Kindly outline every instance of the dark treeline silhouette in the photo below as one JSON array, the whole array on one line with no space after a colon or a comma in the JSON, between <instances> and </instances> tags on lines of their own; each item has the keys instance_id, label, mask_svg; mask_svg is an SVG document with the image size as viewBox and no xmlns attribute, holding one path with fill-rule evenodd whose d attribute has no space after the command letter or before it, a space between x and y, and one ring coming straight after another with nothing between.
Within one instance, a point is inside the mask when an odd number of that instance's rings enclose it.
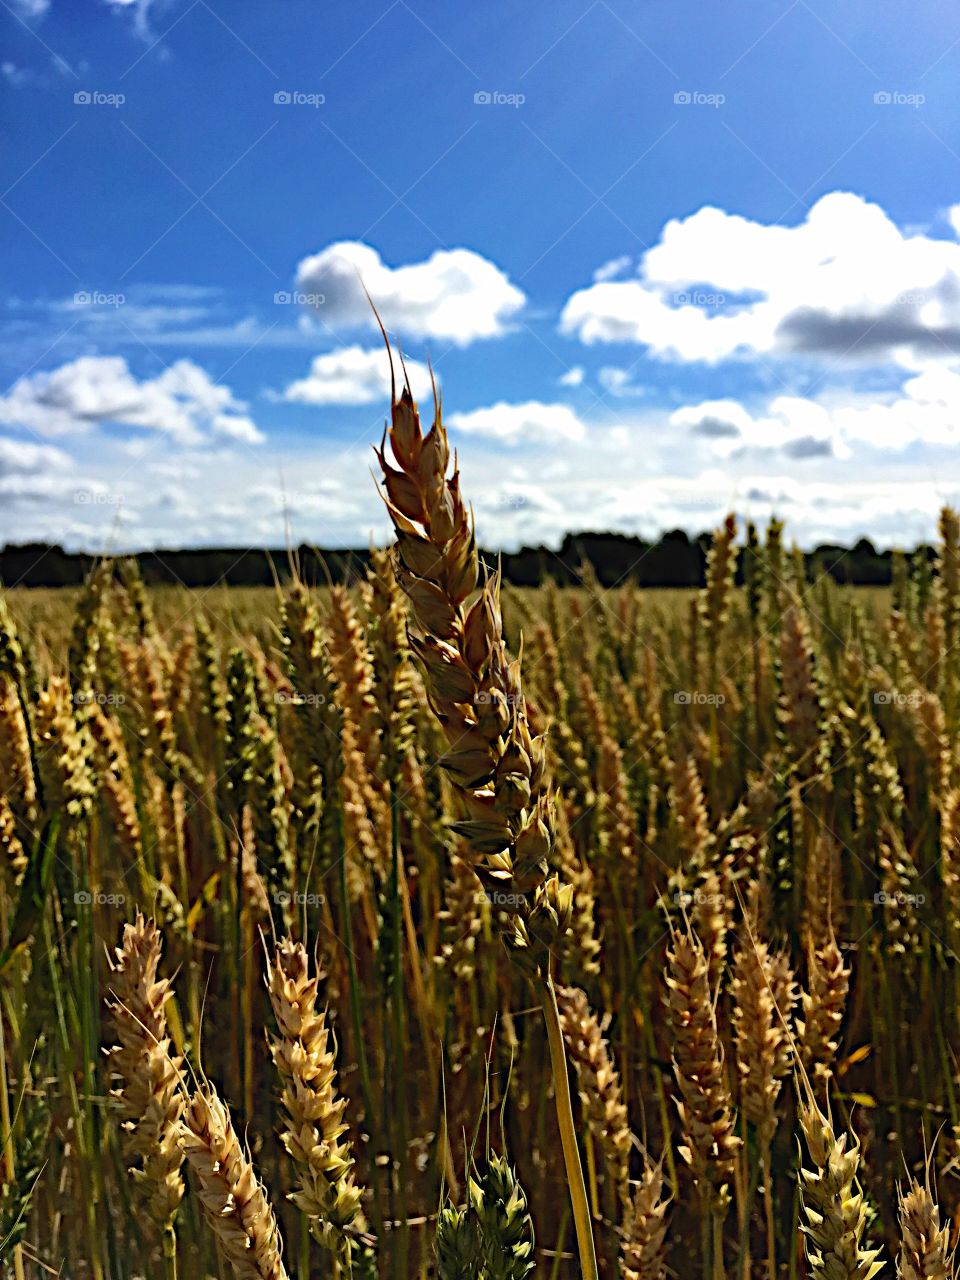
<instances>
[{"instance_id":1,"label":"dark treeline silhouette","mask_svg":"<svg viewBox=\"0 0 960 1280\"><path fill-rule=\"evenodd\" d=\"M702 586L710 533L691 538L685 532L676 530L665 533L655 544L626 534L586 532L566 535L557 551L543 546L525 547L515 552L482 552L486 564L495 565L499 556L505 581L518 586L535 586L550 576L563 586L580 582L579 567L588 561L604 588L630 581L646 587L691 587ZM199 549L146 551L135 555L146 583L156 585L165 584L201 588L220 584L234 586L267 586L290 577L290 558L286 550L259 550L236 548L203 548ZM81 585L98 558L86 553L70 553L55 545L34 543L4 547L0 553L0 581L7 587L56 587ZM864 537L851 548L826 544L804 554L809 578L814 579L826 573L842 584L889 585L891 578L891 553L878 550ZM350 581L363 573L368 559L367 550L325 550L303 545L294 554L305 582Z\"/></svg>"}]
</instances>

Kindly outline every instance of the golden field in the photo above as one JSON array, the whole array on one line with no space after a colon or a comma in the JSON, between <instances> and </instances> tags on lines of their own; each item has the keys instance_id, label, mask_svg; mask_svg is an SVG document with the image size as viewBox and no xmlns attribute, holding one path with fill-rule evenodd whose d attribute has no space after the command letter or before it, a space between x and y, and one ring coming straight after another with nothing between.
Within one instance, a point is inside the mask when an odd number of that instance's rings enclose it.
<instances>
[{"instance_id":1,"label":"golden field","mask_svg":"<svg viewBox=\"0 0 960 1280\"><path fill-rule=\"evenodd\" d=\"M377 553L364 581L318 589L295 578L278 589L146 590L132 563L103 563L82 592L9 591L0 607L0 940L2 973L0 1265L4 1275L104 1280L286 1277L621 1277L628 1279L951 1277L960 1198L956 1174L960 881L960 520L944 510L937 558L896 556L892 590L862 592L806 579L780 528L716 531L701 592L602 590L586 567L578 589L512 590L481 564L441 423L426 429L406 394L394 405L389 454L380 459L397 548Z\"/></svg>"}]
</instances>

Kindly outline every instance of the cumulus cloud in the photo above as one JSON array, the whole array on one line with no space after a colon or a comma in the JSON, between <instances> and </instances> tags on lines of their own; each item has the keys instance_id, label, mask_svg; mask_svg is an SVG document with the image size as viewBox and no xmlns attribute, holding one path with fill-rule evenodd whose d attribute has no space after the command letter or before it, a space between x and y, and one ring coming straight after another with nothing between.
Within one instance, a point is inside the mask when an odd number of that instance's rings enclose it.
<instances>
[{"instance_id":1,"label":"cumulus cloud","mask_svg":"<svg viewBox=\"0 0 960 1280\"><path fill-rule=\"evenodd\" d=\"M689 428L693 433L715 439L743 437L754 423L751 416L741 403L731 399L705 401L676 410L671 416L670 421L672 425Z\"/></svg>"},{"instance_id":2,"label":"cumulus cloud","mask_svg":"<svg viewBox=\"0 0 960 1280\"><path fill-rule=\"evenodd\" d=\"M880 394L835 390L819 399L782 395L771 398L762 410L751 412L740 402L732 399L706 401L682 407L671 414L670 424L707 440L718 455L728 456L740 449L778 450L795 459L829 457L844 459L865 448L876 454L898 455L915 446L930 449L960 446L960 372L939 366L926 369L906 379L900 389Z\"/></svg>"},{"instance_id":3,"label":"cumulus cloud","mask_svg":"<svg viewBox=\"0 0 960 1280\"><path fill-rule=\"evenodd\" d=\"M726 457L742 449L777 450L792 458L846 456L850 453L838 424L825 406L801 397L779 396L771 400L765 412L754 416L738 401L728 399L709 401L683 407L671 414L670 423L710 442L715 453Z\"/></svg>"},{"instance_id":4,"label":"cumulus cloud","mask_svg":"<svg viewBox=\"0 0 960 1280\"><path fill-rule=\"evenodd\" d=\"M532 442L579 441L585 437L585 426L570 407L562 404L548 404L536 401L513 404L502 402L468 412L455 413L449 416L448 423L456 431L482 436L513 445Z\"/></svg>"},{"instance_id":5,"label":"cumulus cloud","mask_svg":"<svg viewBox=\"0 0 960 1280\"><path fill-rule=\"evenodd\" d=\"M425 261L398 267L387 266L374 248L361 242L343 240L299 262L296 279L298 290L315 298L318 311L329 326L375 328L375 321L364 286L376 305L388 328L414 337L440 339L464 346L475 340L500 336L525 303L525 296L494 263L469 249L438 250Z\"/></svg>"},{"instance_id":6,"label":"cumulus cloud","mask_svg":"<svg viewBox=\"0 0 960 1280\"><path fill-rule=\"evenodd\" d=\"M44 437L83 434L107 423L162 432L184 444L197 444L214 437L256 444L265 438L244 410L246 406L226 387L213 382L205 371L187 359L177 361L153 379L137 380L122 357L85 356L53 370L27 375L19 379L5 396L0 397L0 424L22 427Z\"/></svg>"},{"instance_id":7,"label":"cumulus cloud","mask_svg":"<svg viewBox=\"0 0 960 1280\"><path fill-rule=\"evenodd\" d=\"M312 361L308 376L289 384L281 397L288 401L317 405L335 404L346 405L359 405L388 401L391 387L389 362L384 348L369 350L354 345L318 356ZM404 363L413 394L419 401L431 395L430 371L424 363L405 358ZM397 387L403 384L404 373L399 360L394 352L394 364Z\"/></svg>"},{"instance_id":8,"label":"cumulus cloud","mask_svg":"<svg viewBox=\"0 0 960 1280\"><path fill-rule=\"evenodd\" d=\"M583 384L585 377L585 371L582 366L575 366L566 371L558 380L558 385L569 387L576 387Z\"/></svg>"},{"instance_id":9,"label":"cumulus cloud","mask_svg":"<svg viewBox=\"0 0 960 1280\"><path fill-rule=\"evenodd\" d=\"M630 342L644 345L656 357L678 361L715 362L740 355L799 355L869 363L893 361L910 368L932 358L939 360L960 358L960 243L902 231L879 206L851 193L837 191L821 198L798 226L767 225L711 206L667 223L659 241L644 255L636 279L602 279L570 296L561 315L561 330L588 343ZM955 230L959 222L954 208L950 215Z\"/></svg>"}]
</instances>

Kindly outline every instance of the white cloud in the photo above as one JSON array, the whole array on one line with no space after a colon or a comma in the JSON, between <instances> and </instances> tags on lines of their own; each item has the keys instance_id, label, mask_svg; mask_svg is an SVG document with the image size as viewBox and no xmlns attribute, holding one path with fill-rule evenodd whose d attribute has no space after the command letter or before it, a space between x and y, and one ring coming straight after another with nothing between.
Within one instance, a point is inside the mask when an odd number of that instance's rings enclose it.
<instances>
[{"instance_id":1,"label":"white cloud","mask_svg":"<svg viewBox=\"0 0 960 1280\"><path fill-rule=\"evenodd\" d=\"M13 87L21 87L31 82L34 78L34 72L29 68L19 67L11 61L3 61L0 65L0 76Z\"/></svg>"},{"instance_id":2,"label":"white cloud","mask_svg":"<svg viewBox=\"0 0 960 1280\"><path fill-rule=\"evenodd\" d=\"M562 386L575 387L582 385L585 378L585 371L582 366L575 366L571 368L558 379L558 384Z\"/></svg>"},{"instance_id":3,"label":"white cloud","mask_svg":"<svg viewBox=\"0 0 960 1280\"><path fill-rule=\"evenodd\" d=\"M203 369L187 360L177 361L154 379L137 380L122 357L85 356L50 371L22 376L0 401L0 424L15 425L45 436L84 434L105 423L158 431L186 444L196 444L212 436L256 443L264 438L229 388L214 383Z\"/></svg>"},{"instance_id":4,"label":"white cloud","mask_svg":"<svg viewBox=\"0 0 960 1280\"><path fill-rule=\"evenodd\" d=\"M742 354L801 355L875 363L893 360L906 367L960 357L960 243L902 232L880 207L853 193L835 192L821 198L798 226L767 225L708 206L688 217L667 222L659 241L643 257L638 278L620 281L604 279L571 295L563 310L560 329L588 343L630 342L645 345L654 356L673 360L714 362Z\"/></svg>"},{"instance_id":5,"label":"white cloud","mask_svg":"<svg viewBox=\"0 0 960 1280\"><path fill-rule=\"evenodd\" d=\"M617 277L626 273L632 265L633 259L628 255L623 255L610 260L603 264L593 272L593 279L595 283L600 283Z\"/></svg>"},{"instance_id":6,"label":"white cloud","mask_svg":"<svg viewBox=\"0 0 960 1280\"><path fill-rule=\"evenodd\" d=\"M830 457L844 460L865 449L888 455L900 455L912 446L933 450L960 446L960 372L944 367L931 367L906 379L900 389L882 394L834 391L817 399L788 395L773 396L762 411L752 413L739 402L731 399L705 401L677 409L670 417L670 424L706 441L717 455L730 456L744 449L778 450L795 459Z\"/></svg>"},{"instance_id":7,"label":"white cloud","mask_svg":"<svg viewBox=\"0 0 960 1280\"><path fill-rule=\"evenodd\" d=\"M138 36L144 39L150 38L152 33L149 19L154 0L105 0L107 7L118 12L130 13L134 14L134 29ZM158 51L160 57L169 56L166 50Z\"/></svg>"},{"instance_id":8,"label":"white cloud","mask_svg":"<svg viewBox=\"0 0 960 1280\"><path fill-rule=\"evenodd\" d=\"M361 242L343 240L299 262L296 280L298 290L323 298L316 306L324 321L331 326L377 327L364 286L378 309L388 329L420 338L444 339L463 346L477 339L500 336L525 302L525 296L494 263L469 249L438 250L423 262L393 268L386 265L376 250Z\"/></svg>"},{"instance_id":9,"label":"white cloud","mask_svg":"<svg viewBox=\"0 0 960 1280\"><path fill-rule=\"evenodd\" d=\"M62 470L68 467L70 460L68 455L54 446L42 445L12 439L8 437L0 437L0 477L5 477L15 474L26 474L49 470Z\"/></svg>"},{"instance_id":10,"label":"white cloud","mask_svg":"<svg viewBox=\"0 0 960 1280\"><path fill-rule=\"evenodd\" d=\"M795 459L834 457L848 457L850 452L838 423L826 406L801 397L779 396L770 401L766 414L754 418L739 402L732 400L707 401L681 408L670 415L671 426L688 429L692 434L708 441L718 455L731 455L748 448L756 450L775 450Z\"/></svg>"},{"instance_id":11,"label":"white cloud","mask_svg":"<svg viewBox=\"0 0 960 1280\"><path fill-rule=\"evenodd\" d=\"M600 385L607 394L619 398L644 396L647 388L633 382L633 374L631 370L617 367L607 366L601 368L598 373L597 378Z\"/></svg>"},{"instance_id":12,"label":"white cloud","mask_svg":"<svg viewBox=\"0 0 960 1280\"><path fill-rule=\"evenodd\" d=\"M649 408L618 422L566 420L567 435L544 409L571 412L566 406L494 406L471 435L450 422L459 453L464 496L474 506L481 545L493 549L542 542L555 547L565 532L601 527L651 537L680 526L692 534L715 526L731 508L759 518L774 511L789 517L789 536L807 547L818 541L847 541L866 533L881 543L909 544L934 532L939 504L960 495L935 484L939 458L948 474L952 453L884 452L840 430L840 415L862 410L865 427L870 398L840 403L773 400L750 409L731 399L691 405L685 421L670 423L663 412ZM45 539L90 549L209 545L284 546L289 525L291 543L357 547L391 537L387 520L370 475L368 441L342 446L333 438L296 442L280 436L266 456L212 438L199 448L166 439L162 450L144 447L144 433L104 446L95 436L71 436L48 446L0 436L0 542ZM793 454L832 431L851 457L811 455L798 462ZM690 429L711 415L732 420L740 435L725 441Z\"/></svg>"},{"instance_id":13,"label":"white cloud","mask_svg":"<svg viewBox=\"0 0 960 1280\"><path fill-rule=\"evenodd\" d=\"M570 407L562 404L547 404L535 401L513 404L502 401L492 406L450 415L447 422L456 431L483 436L511 444L521 444L535 441L552 442L560 440L579 441L585 437L585 427Z\"/></svg>"},{"instance_id":14,"label":"white cloud","mask_svg":"<svg viewBox=\"0 0 960 1280\"><path fill-rule=\"evenodd\" d=\"M309 375L288 385L281 397L286 400L317 405L331 404L358 405L388 401L390 392L390 366L385 348L367 350L355 345L315 357L311 364ZM404 363L414 397L419 400L428 398L432 392L429 368L420 362L405 358ZM397 389L403 385L404 375L398 356L394 350L393 357Z\"/></svg>"},{"instance_id":15,"label":"white cloud","mask_svg":"<svg viewBox=\"0 0 960 1280\"><path fill-rule=\"evenodd\" d=\"M22 18L28 20L39 18L46 14L50 7L50 0L11 0L12 7L15 13Z\"/></svg>"}]
</instances>

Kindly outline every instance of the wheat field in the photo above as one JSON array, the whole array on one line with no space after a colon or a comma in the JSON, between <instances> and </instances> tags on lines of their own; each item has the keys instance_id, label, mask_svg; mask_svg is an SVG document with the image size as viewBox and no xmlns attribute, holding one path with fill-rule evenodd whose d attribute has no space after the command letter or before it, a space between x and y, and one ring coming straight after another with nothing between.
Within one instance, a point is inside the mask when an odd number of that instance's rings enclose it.
<instances>
[{"instance_id":1,"label":"wheat field","mask_svg":"<svg viewBox=\"0 0 960 1280\"><path fill-rule=\"evenodd\" d=\"M405 391L395 403L379 466L397 545L375 553L366 579L333 588L293 580L273 592L151 592L131 562L102 563L80 593L7 593L0 604L0 1131L0 1267L4 1276L103 1280L542 1277L864 1280L952 1276L960 1210L957 1176L960 880L960 519L944 509L936 557L895 555L892 591L867 593L807 579L778 522L741 531L731 515L714 536L703 590L682 595L600 585L586 566L578 589L510 590L478 559L470 512L438 413L429 428Z\"/></svg>"}]
</instances>

